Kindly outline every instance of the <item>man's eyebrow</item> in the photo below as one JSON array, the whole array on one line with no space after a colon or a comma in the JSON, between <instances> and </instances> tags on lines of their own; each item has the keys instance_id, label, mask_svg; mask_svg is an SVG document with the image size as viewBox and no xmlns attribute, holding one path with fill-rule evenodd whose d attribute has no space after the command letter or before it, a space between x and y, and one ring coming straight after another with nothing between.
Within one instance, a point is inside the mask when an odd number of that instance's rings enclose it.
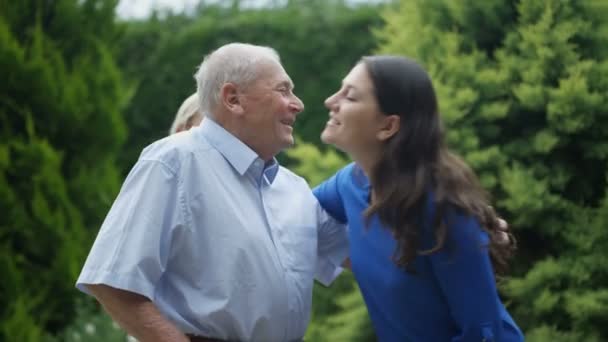
<instances>
[{"instance_id":1,"label":"man's eyebrow","mask_svg":"<svg viewBox=\"0 0 608 342\"><path fill-rule=\"evenodd\" d=\"M278 86L282 86L287 87L291 89L293 89L295 87L292 81L286 80L279 82Z\"/></svg>"}]
</instances>

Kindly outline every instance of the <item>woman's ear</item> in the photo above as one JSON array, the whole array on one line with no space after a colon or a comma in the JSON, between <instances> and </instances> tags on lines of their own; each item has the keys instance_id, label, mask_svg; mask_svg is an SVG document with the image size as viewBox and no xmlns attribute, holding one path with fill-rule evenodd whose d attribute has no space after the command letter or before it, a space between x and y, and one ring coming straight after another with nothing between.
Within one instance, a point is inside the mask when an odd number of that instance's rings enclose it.
<instances>
[{"instance_id":1,"label":"woman's ear","mask_svg":"<svg viewBox=\"0 0 608 342\"><path fill-rule=\"evenodd\" d=\"M389 139L393 136L399 131L400 127L400 115L389 115L385 117L384 116L381 127L377 134L377 138L382 141L385 141Z\"/></svg>"},{"instance_id":2,"label":"woman's ear","mask_svg":"<svg viewBox=\"0 0 608 342\"><path fill-rule=\"evenodd\" d=\"M239 94L238 89L236 85L232 83L225 83L222 87L220 91L220 101L223 106L230 111L236 114L240 114L244 113L244 109L243 109L241 101L241 97Z\"/></svg>"}]
</instances>

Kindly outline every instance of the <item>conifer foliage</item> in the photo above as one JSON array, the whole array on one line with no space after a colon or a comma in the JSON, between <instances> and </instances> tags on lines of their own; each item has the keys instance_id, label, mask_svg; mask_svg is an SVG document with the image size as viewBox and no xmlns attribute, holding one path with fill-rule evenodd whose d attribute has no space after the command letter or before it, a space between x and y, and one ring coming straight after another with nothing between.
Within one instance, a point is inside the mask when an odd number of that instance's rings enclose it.
<instances>
[{"instance_id":1,"label":"conifer foliage","mask_svg":"<svg viewBox=\"0 0 608 342\"><path fill-rule=\"evenodd\" d=\"M73 319L75 295L74 284L93 237L118 188L119 181L114 159L127 131L119 113L128 93L109 47L119 32L114 20L115 0L86 0L22 1L0 0L0 67L2 78L0 85L0 222L0 303L0 341L40 341L50 334L58 332Z\"/></svg>"}]
</instances>

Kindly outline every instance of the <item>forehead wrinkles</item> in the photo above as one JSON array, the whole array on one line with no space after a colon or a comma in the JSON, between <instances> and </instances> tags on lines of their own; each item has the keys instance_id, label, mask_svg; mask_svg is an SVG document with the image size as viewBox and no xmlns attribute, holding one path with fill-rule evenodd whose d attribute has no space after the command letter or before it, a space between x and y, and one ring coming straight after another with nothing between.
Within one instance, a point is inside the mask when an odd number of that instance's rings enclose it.
<instances>
[{"instance_id":1,"label":"forehead wrinkles","mask_svg":"<svg viewBox=\"0 0 608 342\"><path fill-rule=\"evenodd\" d=\"M278 86L284 84L292 87L293 83L280 64L275 61L269 61L260 65L259 76L255 83L273 87Z\"/></svg>"},{"instance_id":2,"label":"forehead wrinkles","mask_svg":"<svg viewBox=\"0 0 608 342\"><path fill-rule=\"evenodd\" d=\"M272 79L275 86L285 86L291 88L295 87L294 86L293 82L282 66L278 65L274 69L273 75Z\"/></svg>"}]
</instances>

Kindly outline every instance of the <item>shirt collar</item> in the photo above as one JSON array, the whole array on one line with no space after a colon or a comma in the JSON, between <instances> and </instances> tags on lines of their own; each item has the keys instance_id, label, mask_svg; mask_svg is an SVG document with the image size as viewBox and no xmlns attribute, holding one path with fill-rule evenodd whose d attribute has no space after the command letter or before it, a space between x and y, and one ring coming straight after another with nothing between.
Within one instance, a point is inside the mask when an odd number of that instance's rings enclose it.
<instances>
[{"instance_id":1,"label":"shirt collar","mask_svg":"<svg viewBox=\"0 0 608 342\"><path fill-rule=\"evenodd\" d=\"M272 184L277 174L279 169L279 165L277 160L275 159L277 158L273 158L273 159L266 163L264 171L264 173L270 184Z\"/></svg>"},{"instance_id":2,"label":"shirt collar","mask_svg":"<svg viewBox=\"0 0 608 342\"><path fill-rule=\"evenodd\" d=\"M264 163L255 152L240 140L214 121L208 117L205 117L198 129L200 133L204 136L211 146L221 153L224 157L241 176L245 174L252 166L257 161L264 165L263 173L271 184L273 182L278 171L279 165L275 158L264 164Z\"/></svg>"}]
</instances>

